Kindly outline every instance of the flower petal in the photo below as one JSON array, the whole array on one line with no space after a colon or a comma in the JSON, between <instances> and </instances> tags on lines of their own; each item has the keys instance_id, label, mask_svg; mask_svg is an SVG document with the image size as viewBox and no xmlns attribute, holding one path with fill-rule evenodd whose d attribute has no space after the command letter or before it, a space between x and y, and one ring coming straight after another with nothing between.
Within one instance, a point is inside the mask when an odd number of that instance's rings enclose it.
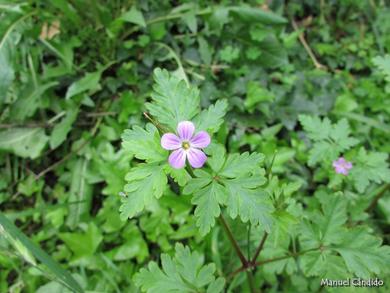
<instances>
[{"instance_id":1,"label":"flower petal","mask_svg":"<svg viewBox=\"0 0 390 293\"><path fill-rule=\"evenodd\" d=\"M209 134L205 131L199 131L195 136L190 139L190 144L192 147L199 148L205 148L209 145L211 140Z\"/></svg>"},{"instance_id":2,"label":"flower petal","mask_svg":"<svg viewBox=\"0 0 390 293\"><path fill-rule=\"evenodd\" d=\"M341 165L335 167L335 172L339 174L348 175L348 169L347 169L343 166L339 166Z\"/></svg>"},{"instance_id":3,"label":"flower petal","mask_svg":"<svg viewBox=\"0 0 390 293\"><path fill-rule=\"evenodd\" d=\"M201 150L194 148L190 148L187 153L187 157L190 164L193 168L200 168L203 166L207 159L207 157Z\"/></svg>"},{"instance_id":4,"label":"flower petal","mask_svg":"<svg viewBox=\"0 0 390 293\"><path fill-rule=\"evenodd\" d=\"M343 157L341 157L336 161L340 164L345 164L346 162L345 158Z\"/></svg>"},{"instance_id":5,"label":"flower petal","mask_svg":"<svg viewBox=\"0 0 390 293\"><path fill-rule=\"evenodd\" d=\"M352 168L353 166L354 165L350 162L346 162L345 164L345 168L348 170Z\"/></svg>"},{"instance_id":6,"label":"flower petal","mask_svg":"<svg viewBox=\"0 0 390 293\"><path fill-rule=\"evenodd\" d=\"M185 165L186 156L186 152L181 148L176 150L171 153L168 160L170 165L174 168L176 169L180 169L184 167Z\"/></svg>"},{"instance_id":7,"label":"flower petal","mask_svg":"<svg viewBox=\"0 0 390 293\"><path fill-rule=\"evenodd\" d=\"M175 150L181 147L181 140L175 134L171 133L167 133L163 135L161 139L161 145L164 149L169 150Z\"/></svg>"},{"instance_id":8,"label":"flower petal","mask_svg":"<svg viewBox=\"0 0 390 293\"><path fill-rule=\"evenodd\" d=\"M180 138L180 139L184 140L188 140L187 141L191 139L194 133L195 129L195 127L193 123L189 121L183 121L179 123L177 127L177 131Z\"/></svg>"}]
</instances>

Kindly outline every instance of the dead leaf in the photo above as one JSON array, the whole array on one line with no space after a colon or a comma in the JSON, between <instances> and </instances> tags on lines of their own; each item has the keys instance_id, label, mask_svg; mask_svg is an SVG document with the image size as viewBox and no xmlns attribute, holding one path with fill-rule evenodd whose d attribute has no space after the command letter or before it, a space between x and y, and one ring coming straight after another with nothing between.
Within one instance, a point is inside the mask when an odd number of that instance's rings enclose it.
<instances>
[{"instance_id":1,"label":"dead leaf","mask_svg":"<svg viewBox=\"0 0 390 293\"><path fill-rule=\"evenodd\" d=\"M40 35L40 38L44 40L50 40L60 33L60 22L57 20L56 20L49 25L46 21L43 25L42 28Z\"/></svg>"}]
</instances>

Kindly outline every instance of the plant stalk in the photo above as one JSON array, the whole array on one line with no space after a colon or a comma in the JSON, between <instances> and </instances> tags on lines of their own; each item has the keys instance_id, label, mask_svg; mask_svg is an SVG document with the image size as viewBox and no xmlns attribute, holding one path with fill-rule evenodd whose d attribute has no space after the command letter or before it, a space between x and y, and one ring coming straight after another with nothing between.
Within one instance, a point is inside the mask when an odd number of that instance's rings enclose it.
<instances>
[{"instance_id":1,"label":"plant stalk","mask_svg":"<svg viewBox=\"0 0 390 293\"><path fill-rule=\"evenodd\" d=\"M246 267L242 266L230 274L227 279L231 279L232 278L239 273L245 271L249 268L251 268L263 265L269 263L274 262L293 257L296 257L304 254L309 252L318 250L322 247L318 247L310 249L301 251L296 253L292 253L288 255L279 257L277 257L266 260L253 263L250 263L249 266Z\"/></svg>"},{"instance_id":2,"label":"plant stalk","mask_svg":"<svg viewBox=\"0 0 390 293\"><path fill-rule=\"evenodd\" d=\"M231 230L222 214L222 212L219 217L219 219L225 232L235 251L241 262L244 267L247 267L248 263L248 262L241 250L236 240L233 235Z\"/></svg>"},{"instance_id":3,"label":"plant stalk","mask_svg":"<svg viewBox=\"0 0 390 293\"><path fill-rule=\"evenodd\" d=\"M258 257L264 246L264 244L269 234L266 232L265 232L263 237L260 242L254 255L251 262L253 264L255 263Z\"/></svg>"},{"instance_id":4,"label":"plant stalk","mask_svg":"<svg viewBox=\"0 0 390 293\"><path fill-rule=\"evenodd\" d=\"M365 212L369 212L373 210L376 206L380 198L389 190L390 186L390 184L385 184L387 185L384 185L373 199L370 205L366 208Z\"/></svg>"},{"instance_id":5,"label":"plant stalk","mask_svg":"<svg viewBox=\"0 0 390 293\"><path fill-rule=\"evenodd\" d=\"M253 274L251 270L247 270L246 272L249 285L250 289L251 292L253 293L257 293L258 291L255 286L254 278Z\"/></svg>"}]
</instances>

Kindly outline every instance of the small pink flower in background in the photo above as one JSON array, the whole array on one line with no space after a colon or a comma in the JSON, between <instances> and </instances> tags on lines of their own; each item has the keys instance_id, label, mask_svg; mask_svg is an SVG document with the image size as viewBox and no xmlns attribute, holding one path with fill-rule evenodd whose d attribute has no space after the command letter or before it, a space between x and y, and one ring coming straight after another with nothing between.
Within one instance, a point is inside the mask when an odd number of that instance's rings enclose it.
<instances>
[{"instance_id":1,"label":"small pink flower in background","mask_svg":"<svg viewBox=\"0 0 390 293\"><path fill-rule=\"evenodd\" d=\"M174 168L179 169L184 167L187 158L192 168L201 168L207 160L207 157L201 149L206 148L210 143L210 137L208 133L204 131L200 131L194 135L195 127L193 123L189 121L183 121L178 124L177 129L178 136L173 133L167 133L162 136L161 141L161 145L164 149L169 150L174 150L170 155L168 160L170 165Z\"/></svg>"},{"instance_id":2,"label":"small pink flower in background","mask_svg":"<svg viewBox=\"0 0 390 293\"><path fill-rule=\"evenodd\" d=\"M337 160L333 161L333 164L332 164L336 172L336 173L346 175L348 175L348 171L353 167L352 163L345 160L344 157L341 157Z\"/></svg>"}]
</instances>

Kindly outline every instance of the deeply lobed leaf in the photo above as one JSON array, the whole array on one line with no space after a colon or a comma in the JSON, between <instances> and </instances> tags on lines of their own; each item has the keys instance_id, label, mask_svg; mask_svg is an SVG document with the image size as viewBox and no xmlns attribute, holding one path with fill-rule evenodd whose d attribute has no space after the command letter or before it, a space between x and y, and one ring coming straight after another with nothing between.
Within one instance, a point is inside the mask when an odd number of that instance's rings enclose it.
<instances>
[{"instance_id":1,"label":"deeply lobed leaf","mask_svg":"<svg viewBox=\"0 0 390 293\"><path fill-rule=\"evenodd\" d=\"M148 269L143 268L134 277L135 283L145 292L151 293L158 292L174 293L183 292L207 292L217 293L222 291L224 286L225 280L221 278L216 279L214 275L216 269L214 264L204 265L203 257L198 252L191 252L189 248L180 244L176 244L175 251L175 255L173 258L166 254L161 254L161 261L162 269L153 261L148 264Z\"/></svg>"},{"instance_id":2,"label":"deeply lobed leaf","mask_svg":"<svg viewBox=\"0 0 390 293\"><path fill-rule=\"evenodd\" d=\"M363 147L360 148L357 156L356 157L356 162L350 173L353 182L356 189L361 193L365 191L371 181L378 183L385 182L390 182L390 170L387 162L388 154L376 152L367 152Z\"/></svg>"},{"instance_id":3,"label":"deeply lobed leaf","mask_svg":"<svg viewBox=\"0 0 390 293\"><path fill-rule=\"evenodd\" d=\"M137 159L144 160L147 162L159 162L163 161L167 159L168 152L163 149L160 144L160 136L156 127L152 124L148 123L145 130L138 126L134 126L133 129L126 129L122 135L122 145L124 149L134 155Z\"/></svg>"},{"instance_id":4,"label":"deeply lobed leaf","mask_svg":"<svg viewBox=\"0 0 390 293\"><path fill-rule=\"evenodd\" d=\"M125 178L128 182L125 186L124 190L126 194L126 197L122 199L122 203L120 210L122 220L133 217L151 203L154 198L160 198L167 185L167 178L164 171L164 165L160 165L156 163L152 163L148 164L141 164L136 167L132 168Z\"/></svg>"},{"instance_id":5,"label":"deeply lobed leaf","mask_svg":"<svg viewBox=\"0 0 390 293\"><path fill-rule=\"evenodd\" d=\"M324 162L329 164L341 154L357 144L358 140L350 136L350 130L349 125L346 119L339 120L336 124L332 125L329 119L325 117L322 121L319 117L304 115L300 115L299 119L308 137L314 141L311 149L309 152L309 158L308 162L310 166L312 166L320 162Z\"/></svg>"},{"instance_id":6,"label":"deeply lobed leaf","mask_svg":"<svg viewBox=\"0 0 390 293\"><path fill-rule=\"evenodd\" d=\"M193 87L188 87L185 82L172 75L169 74L167 70L158 68L154 70L154 77L155 81L154 90L152 94L153 103L147 103L146 107L149 111L159 122L168 126L172 131L175 130L179 122L192 119L199 111L199 103L200 101L199 90Z\"/></svg>"}]
</instances>

